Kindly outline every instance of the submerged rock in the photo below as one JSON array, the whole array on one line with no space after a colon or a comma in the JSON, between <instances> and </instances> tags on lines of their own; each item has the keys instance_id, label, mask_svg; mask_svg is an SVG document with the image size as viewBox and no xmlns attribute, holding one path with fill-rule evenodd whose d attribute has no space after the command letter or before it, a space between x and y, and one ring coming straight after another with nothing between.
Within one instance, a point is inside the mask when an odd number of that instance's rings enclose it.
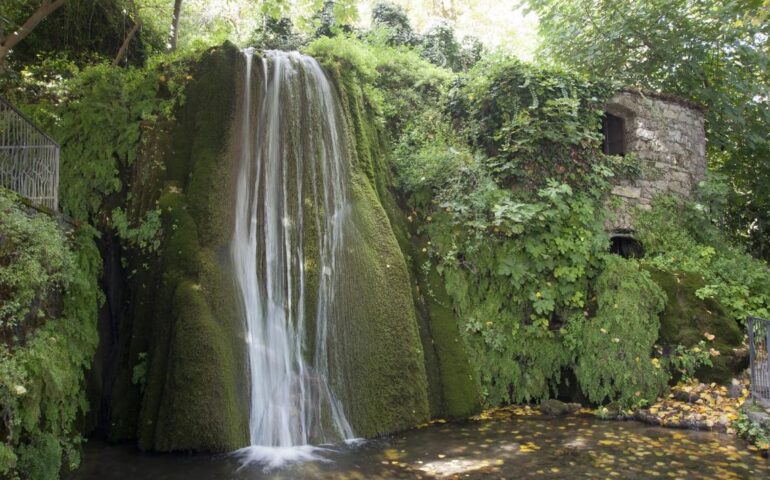
<instances>
[{"instance_id":1,"label":"submerged rock","mask_svg":"<svg viewBox=\"0 0 770 480\"><path fill-rule=\"evenodd\" d=\"M543 401L540 405L540 410L544 415L555 416L561 416L576 412L581 408L580 404L574 403L567 403L552 399Z\"/></svg>"}]
</instances>

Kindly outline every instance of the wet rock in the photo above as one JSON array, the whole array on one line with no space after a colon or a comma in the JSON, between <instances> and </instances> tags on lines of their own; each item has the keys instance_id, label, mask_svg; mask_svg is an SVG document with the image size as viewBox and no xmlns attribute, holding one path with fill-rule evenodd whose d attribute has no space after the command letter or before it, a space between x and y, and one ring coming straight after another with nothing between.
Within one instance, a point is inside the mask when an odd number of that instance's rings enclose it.
<instances>
[{"instance_id":1,"label":"wet rock","mask_svg":"<svg viewBox=\"0 0 770 480\"><path fill-rule=\"evenodd\" d=\"M701 383L694 385L690 385L673 389L673 398L678 401L688 403L695 403L700 398L702 394L708 390L708 385Z\"/></svg>"},{"instance_id":2,"label":"wet rock","mask_svg":"<svg viewBox=\"0 0 770 480\"><path fill-rule=\"evenodd\" d=\"M580 405L576 403L567 403L552 399L543 401L540 405L540 410L544 415L555 416L561 416L576 412L580 409Z\"/></svg>"},{"instance_id":3,"label":"wet rock","mask_svg":"<svg viewBox=\"0 0 770 480\"><path fill-rule=\"evenodd\" d=\"M746 412L747 417L754 423L758 424L765 427L770 428L770 414L764 411L748 409Z\"/></svg>"},{"instance_id":4,"label":"wet rock","mask_svg":"<svg viewBox=\"0 0 770 480\"><path fill-rule=\"evenodd\" d=\"M736 399L742 396L743 386L740 381L734 378L731 383L728 389L728 397L731 399Z\"/></svg>"}]
</instances>

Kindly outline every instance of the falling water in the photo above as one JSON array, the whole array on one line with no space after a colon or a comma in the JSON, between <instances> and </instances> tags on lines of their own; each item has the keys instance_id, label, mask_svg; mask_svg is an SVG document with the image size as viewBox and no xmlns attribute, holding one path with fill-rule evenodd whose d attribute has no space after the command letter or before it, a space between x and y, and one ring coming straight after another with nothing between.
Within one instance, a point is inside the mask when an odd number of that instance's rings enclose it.
<instances>
[{"instance_id":1,"label":"falling water","mask_svg":"<svg viewBox=\"0 0 770 480\"><path fill-rule=\"evenodd\" d=\"M348 155L344 140L343 124L333 90L317 60L294 52L269 51L261 61L261 71L254 72L252 51L247 48L240 115L240 171L238 176L234 233L231 247L236 280L241 295L247 334L247 346L250 377L250 439L252 446L241 451L247 461L276 465L288 461L312 457L315 449L309 445L353 438L353 432L332 387L327 336L335 307L336 279L340 269L339 257L344 243L343 231L349 208L346 188ZM253 76L261 78L260 88L254 88ZM307 245L313 245L312 252L305 253Z\"/></svg>"}]
</instances>

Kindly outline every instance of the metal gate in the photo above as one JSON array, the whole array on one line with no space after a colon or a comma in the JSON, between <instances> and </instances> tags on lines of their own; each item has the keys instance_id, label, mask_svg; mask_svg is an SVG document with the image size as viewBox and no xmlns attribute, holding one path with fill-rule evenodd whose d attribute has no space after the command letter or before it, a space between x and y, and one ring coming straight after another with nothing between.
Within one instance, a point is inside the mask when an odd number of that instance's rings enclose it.
<instances>
[{"instance_id":1,"label":"metal gate","mask_svg":"<svg viewBox=\"0 0 770 480\"><path fill-rule=\"evenodd\" d=\"M749 340L750 358L751 384L751 391L752 397L762 402L766 402L770 403L770 358L768 354L768 349L770 345L770 321L761 318L749 317L747 323Z\"/></svg>"},{"instance_id":2,"label":"metal gate","mask_svg":"<svg viewBox=\"0 0 770 480\"><path fill-rule=\"evenodd\" d=\"M36 126L24 115L0 96L0 187L11 189L35 203L55 211L58 207L59 168L60 146L50 137Z\"/></svg>"}]
</instances>

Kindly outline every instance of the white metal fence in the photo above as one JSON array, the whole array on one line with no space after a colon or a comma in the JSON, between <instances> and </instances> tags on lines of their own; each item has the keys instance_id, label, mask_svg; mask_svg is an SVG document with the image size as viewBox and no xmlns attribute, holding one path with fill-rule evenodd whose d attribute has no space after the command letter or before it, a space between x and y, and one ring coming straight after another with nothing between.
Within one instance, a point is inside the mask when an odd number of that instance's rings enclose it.
<instances>
[{"instance_id":1,"label":"white metal fence","mask_svg":"<svg viewBox=\"0 0 770 480\"><path fill-rule=\"evenodd\" d=\"M60 147L56 142L36 126L25 116L0 96L0 187L8 188L29 199L34 203L54 210L58 208L59 165Z\"/></svg>"},{"instance_id":2,"label":"white metal fence","mask_svg":"<svg viewBox=\"0 0 770 480\"><path fill-rule=\"evenodd\" d=\"M770 402L770 357L769 353L770 343L770 321L763 319L750 317L747 322L747 326L749 337L750 359L751 379L751 392L753 397L763 402Z\"/></svg>"}]
</instances>

